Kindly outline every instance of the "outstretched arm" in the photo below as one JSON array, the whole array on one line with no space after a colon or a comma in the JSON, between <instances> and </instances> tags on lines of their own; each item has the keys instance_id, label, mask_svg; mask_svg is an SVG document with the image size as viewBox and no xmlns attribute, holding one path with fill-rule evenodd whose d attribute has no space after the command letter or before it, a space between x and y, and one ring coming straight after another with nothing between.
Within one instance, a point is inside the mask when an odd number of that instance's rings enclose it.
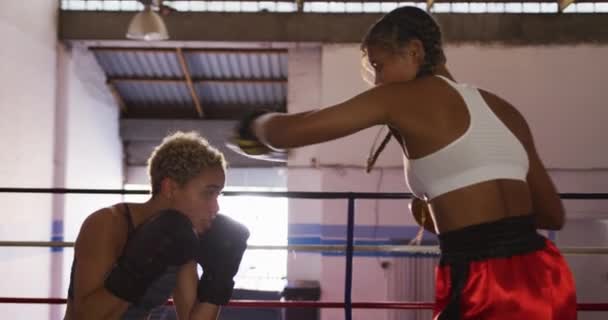
<instances>
[{"instance_id":1,"label":"outstretched arm","mask_svg":"<svg viewBox=\"0 0 608 320\"><path fill-rule=\"evenodd\" d=\"M260 140L277 149L286 149L319 143L343 137L375 125L384 124L389 122L391 111L398 100L398 95L403 93L402 88L395 88L406 84L392 84L373 88L358 95L342 103L315 111L293 114L282 114L278 113L263 117L260 121L254 121L252 128Z\"/></svg>"}]
</instances>

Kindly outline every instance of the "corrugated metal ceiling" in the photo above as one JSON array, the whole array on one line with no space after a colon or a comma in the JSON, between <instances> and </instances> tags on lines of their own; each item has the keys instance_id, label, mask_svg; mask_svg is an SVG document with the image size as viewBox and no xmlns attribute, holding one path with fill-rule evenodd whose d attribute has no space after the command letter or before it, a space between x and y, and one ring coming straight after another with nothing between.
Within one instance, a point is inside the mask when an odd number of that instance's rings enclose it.
<instances>
[{"instance_id":1,"label":"corrugated metal ceiling","mask_svg":"<svg viewBox=\"0 0 608 320\"><path fill-rule=\"evenodd\" d=\"M195 99L199 101L205 118L211 115L226 119L233 119L256 108L270 108L280 111L285 111L287 92L287 51L282 49L263 50L253 49L185 49L181 50L168 48L102 48L92 48L99 64L105 72L109 85L113 86L125 107L123 111L123 117L169 118L174 114L189 114L197 118ZM213 112L206 112L205 107L214 108ZM194 112L183 112L185 108L191 108ZM226 105L223 112L217 111Z\"/></svg>"}]
</instances>

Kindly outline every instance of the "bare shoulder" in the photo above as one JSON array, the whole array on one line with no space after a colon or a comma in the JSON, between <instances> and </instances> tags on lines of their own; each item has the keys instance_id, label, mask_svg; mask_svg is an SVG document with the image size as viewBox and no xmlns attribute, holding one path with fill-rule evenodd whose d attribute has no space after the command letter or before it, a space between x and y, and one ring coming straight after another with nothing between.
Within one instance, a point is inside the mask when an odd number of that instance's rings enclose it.
<instances>
[{"instance_id":1,"label":"bare shoulder","mask_svg":"<svg viewBox=\"0 0 608 320\"><path fill-rule=\"evenodd\" d=\"M462 98L456 90L447 82L438 77L424 77L419 79L406 82L396 83L386 85L385 91L390 103L387 103L390 122L389 125L399 129L400 133L405 136L421 136L435 135L437 131L436 129L438 124L444 125L446 123L445 119L455 120L456 116L455 113L457 109L466 110ZM460 108L454 107L460 104Z\"/></svg>"},{"instance_id":2,"label":"bare shoulder","mask_svg":"<svg viewBox=\"0 0 608 320\"><path fill-rule=\"evenodd\" d=\"M121 213L116 206L112 206L99 209L88 216L83 223L82 228L86 228L88 230L111 228L113 229L119 225L122 224L124 219L121 218Z\"/></svg>"},{"instance_id":3,"label":"bare shoulder","mask_svg":"<svg viewBox=\"0 0 608 320\"><path fill-rule=\"evenodd\" d=\"M127 227L123 214L118 208L118 206L113 206L100 209L89 215L85 220L82 225L78 236L76 245L79 246L86 245L91 242L102 241L102 240L112 247L121 247L126 239L126 235L124 231Z\"/></svg>"},{"instance_id":4,"label":"bare shoulder","mask_svg":"<svg viewBox=\"0 0 608 320\"><path fill-rule=\"evenodd\" d=\"M458 97L458 93L446 82L436 77L425 77L420 79L404 82L392 83L375 87L373 90L377 91L379 96L383 98L393 117L401 118L406 113L408 118L414 118L418 116L427 117L426 113L434 112L434 106L444 106L448 102Z\"/></svg>"}]
</instances>

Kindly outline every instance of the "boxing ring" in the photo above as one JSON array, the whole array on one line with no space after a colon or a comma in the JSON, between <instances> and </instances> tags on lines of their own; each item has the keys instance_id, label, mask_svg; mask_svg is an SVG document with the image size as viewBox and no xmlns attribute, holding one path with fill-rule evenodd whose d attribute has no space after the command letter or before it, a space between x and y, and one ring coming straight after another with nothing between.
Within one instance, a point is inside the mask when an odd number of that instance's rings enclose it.
<instances>
[{"instance_id":1,"label":"boxing ring","mask_svg":"<svg viewBox=\"0 0 608 320\"><path fill-rule=\"evenodd\" d=\"M395 252L439 254L438 246L404 245L354 245L355 203L357 199L412 199L412 193L376 193L354 192L265 192L243 191L225 191L223 196L251 196L325 200L330 200L342 199L347 201L347 224L346 245L289 245L285 246L265 245L249 245L247 250L277 250L325 252L330 251L345 252L345 273L344 296L343 301L285 301L249 300L231 300L227 306L241 308L321 308L344 309L345 320L352 320L352 309L432 310L434 302L378 301L352 302L352 295L353 257L355 252ZM32 188L0 188L0 193L89 194L134 195L149 195L149 190L101 189ZM0 304L64 304L68 301L64 298L50 297L0 297ZM0 241L0 247L74 247L74 242L52 241ZM563 255L590 254L608 254L608 247L559 247ZM608 193L561 193L560 197L565 200L608 200ZM577 311L608 311L608 302L606 303L577 303ZM170 305L174 303L170 299L166 304Z\"/></svg>"}]
</instances>

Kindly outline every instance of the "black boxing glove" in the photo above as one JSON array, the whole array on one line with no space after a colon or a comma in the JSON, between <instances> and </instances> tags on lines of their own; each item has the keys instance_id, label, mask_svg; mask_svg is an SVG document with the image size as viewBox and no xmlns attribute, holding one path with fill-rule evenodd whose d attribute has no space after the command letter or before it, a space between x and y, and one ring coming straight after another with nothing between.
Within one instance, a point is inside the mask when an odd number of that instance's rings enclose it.
<instances>
[{"instance_id":1,"label":"black boxing glove","mask_svg":"<svg viewBox=\"0 0 608 320\"><path fill-rule=\"evenodd\" d=\"M198 250L197 261L203 269L203 274L200 279L198 285L198 300L201 302L206 302L218 305L223 305L227 304L231 297L234 287L234 283L233 279L238 271L241 260L247 245L247 240L249 236L249 231L245 226L234 220L224 215L219 214L213 221L209 230L200 237Z\"/></svg>"},{"instance_id":2,"label":"black boxing glove","mask_svg":"<svg viewBox=\"0 0 608 320\"><path fill-rule=\"evenodd\" d=\"M254 121L260 117L267 114L272 112L266 110L256 110L241 118L235 129L236 133L241 139L254 140L258 140L258 139L253 131L253 127L252 126Z\"/></svg>"},{"instance_id":3,"label":"black boxing glove","mask_svg":"<svg viewBox=\"0 0 608 320\"><path fill-rule=\"evenodd\" d=\"M171 266L180 266L195 258L198 239L190 219L180 212L172 209L167 209L161 211L156 215L136 229L126 244L122 254L106 278L104 284L106 289L116 296L132 303L137 303L144 294L149 286Z\"/></svg>"},{"instance_id":4,"label":"black boxing glove","mask_svg":"<svg viewBox=\"0 0 608 320\"><path fill-rule=\"evenodd\" d=\"M259 110L249 114L241 119L235 129L233 135L226 144L226 146L235 152L250 158L269 161L285 162L287 158L287 152L284 150L280 150L274 149L262 142L255 134L253 130L254 121L261 117L271 112L263 110Z\"/></svg>"}]
</instances>

